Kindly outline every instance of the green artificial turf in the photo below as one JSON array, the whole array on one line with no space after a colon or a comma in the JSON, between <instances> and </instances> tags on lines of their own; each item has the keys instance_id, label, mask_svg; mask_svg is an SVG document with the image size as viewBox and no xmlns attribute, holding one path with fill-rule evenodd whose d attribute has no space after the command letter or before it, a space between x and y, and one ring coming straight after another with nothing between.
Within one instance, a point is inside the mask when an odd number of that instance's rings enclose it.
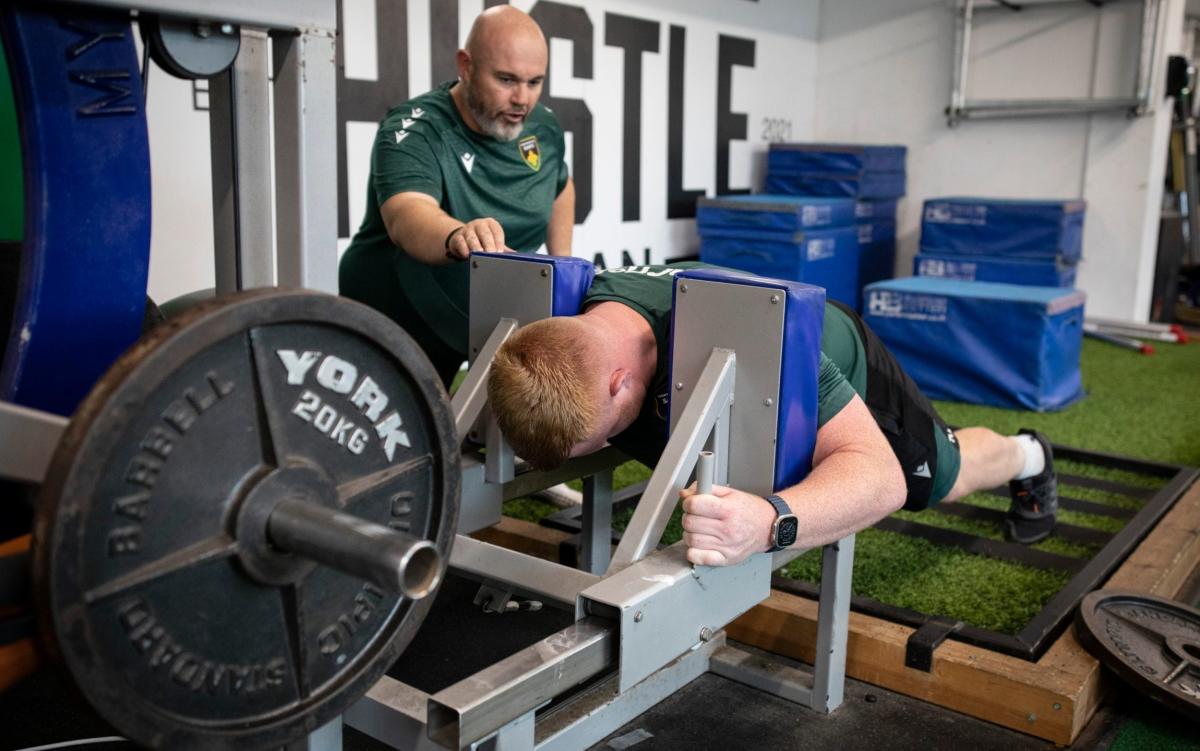
<instances>
[{"instance_id":1,"label":"green artificial turf","mask_svg":"<svg viewBox=\"0 0 1200 751\"><path fill-rule=\"evenodd\" d=\"M1144 355L1086 338L1080 360L1086 397L1058 413L1034 413L946 402L935 402L941 416L951 425L984 425L1008 434L1024 426L1044 431L1055 443L1188 466L1200 466L1200 351L1200 342L1183 345L1158 343L1154 355Z\"/></svg>"}]
</instances>

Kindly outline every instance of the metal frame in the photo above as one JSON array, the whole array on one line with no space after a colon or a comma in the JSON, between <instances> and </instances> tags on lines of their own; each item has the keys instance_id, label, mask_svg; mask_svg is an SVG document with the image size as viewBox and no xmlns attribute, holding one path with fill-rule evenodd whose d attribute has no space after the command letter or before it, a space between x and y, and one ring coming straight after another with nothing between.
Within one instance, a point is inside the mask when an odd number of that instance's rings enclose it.
<instances>
[{"instance_id":1,"label":"metal frame","mask_svg":"<svg viewBox=\"0 0 1200 751\"><path fill-rule=\"evenodd\" d=\"M212 124L214 228L218 292L276 284L302 287L337 294L336 152L328 146L336 135L336 3L332 0L276 0L249 3L229 0L82 0L88 4L242 25L242 47L232 69L210 89L210 120ZM273 96L275 164L273 187L268 156L272 124L266 100L269 90ZM274 58L274 71L267 70L267 38Z\"/></svg>"},{"instance_id":2,"label":"metal frame","mask_svg":"<svg viewBox=\"0 0 1200 751\"><path fill-rule=\"evenodd\" d=\"M1020 545L987 540L963 533L912 522L886 521L876 527L911 534L918 534L937 543L950 545L1040 568L1061 567L1058 558L1071 564L1072 578L1029 622L1017 635L1010 635L965 624L947 637L1031 661L1037 661L1068 626L1079 603L1085 595L1101 586L1180 498L1200 477L1200 470L1054 445L1054 456L1100 467L1119 469L1168 479L1166 484L1145 501L1145 505L1116 533L1091 560L1083 560L1048 554ZM918 629L939 617L854 595L850 603L854 610ZM1101 488L1144 499L1143 489L1106 481L1060 475L1060 488L1074 484ZM777 589L809 597L815 596L818 590L814 584L775 576L772 584ZM947 504L946 510L961 504Z\"/></svg>"},{"instance_id":3,"label":"metal frame","mask_svg":"<svg viewBox=\"0 0 1200 751\"><path fill-rule=\"evenodd\" d=\"M606 560L611 542L612 468L626 458L612 448L569 462L565 471L517 473L516 458L506 448L486 410L482 386L494 352L518 325L550 315L553 289L536 265L483 257L472 269L472 366L452 406L458 426L470 426L483 414L488 426L487 456L500 455L492 468L470 456L472 470L464 470L463 517L481 519L497 511L502 500L556 484L566 477L586 476L585 507L580 509L584 571L459 536L450 561L456 573L482 582L481 595L493 602L521 595L574 611L575 624L431 696L389 677L382 680L346 716L347 723L389 744L407 748L578 748L597 741L712 667L712 655L724 645L724 625L769 596L771 570L802 551L754 556L736 567L691 566L682 543L659 549L659 540L703 449L717 454L711 461L721 481L738 473L728 455L774 453L774 429L743 428L731 408L740 383L754 389L760 403L764 383L774 383L768 402L778 402L779 359L738 363L734 350L721 348L722 336L756 338L764 323L762 312L745 310L745 286L705 282L704 309L723 310L735 330L713 335L707 322L688 333L692 354L674 362L673 376L688 384L685 405L676 413L670 438L611 563ZM820 647L812 676L802 676L788 697L825 714L842 703L853 538L826 547L818 632ZM534 273L534 282L520 300L512 300L512 276ZM738 679L753 682L745 662L725 647L723 660L739 663ZM783 317L778 315L779 336L766 340L778 350Z\"/></svg>"},{"instance_id":4,"label":"metal frame","mask_svg":"<svg viewBox=\"0 0 1200 751\"><path fill-rule=\"evenodd\" d=\"M1135 0L1144 4L1139 40L1139 63L1134 90L1130 96L1089 98L985 100L968 99L966 88L968 76L972 33L976 13L1069 4L1080 5L1076 0L1062 0L1022 4L1002 2L980 5L974 0L956 0L954 58L950 102L945 111L948 125L952 127L963 120L1001 117L1067 115L1124 110L1137 117L1154 110L1155 73L1158 53L1161 43L1161 0ZM1104 4L1093 3L1099 10ZM1111 0L1125 2L1132 0Z\"/></svg>"}]
</instances>

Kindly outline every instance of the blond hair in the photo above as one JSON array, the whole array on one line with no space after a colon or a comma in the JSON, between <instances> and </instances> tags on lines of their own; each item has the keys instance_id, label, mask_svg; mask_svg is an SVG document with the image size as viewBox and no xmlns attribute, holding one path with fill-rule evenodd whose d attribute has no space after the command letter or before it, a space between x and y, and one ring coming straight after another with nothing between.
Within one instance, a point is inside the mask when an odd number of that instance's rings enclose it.
<instances>
[{"instance_id":1,"label":"blond hair","mask_svg":"<svg viewBox=\"0 0 1200 751\"><path fill-rule=\"evenodd\" d=\"M503 344L494 357L489 374L488 395L492 413L515 453L536 469L553 469L568 460L573 446L591 436L599 415L593 384L595 377L595 357L587 344L588 339L579 322L569 318L548 318L522 327Z\"/></svg>"}]
</instances>

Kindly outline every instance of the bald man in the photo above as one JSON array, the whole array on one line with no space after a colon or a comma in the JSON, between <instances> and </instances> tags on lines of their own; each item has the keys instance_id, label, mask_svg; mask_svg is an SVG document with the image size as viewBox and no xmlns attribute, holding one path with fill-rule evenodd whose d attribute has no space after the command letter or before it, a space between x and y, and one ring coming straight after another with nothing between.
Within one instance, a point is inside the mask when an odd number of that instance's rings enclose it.
<instances>
[{"instance_id":1,"label":"bald man","mask_svg":"<svg viewBox=\"0 0 1200 751\"><path fill-rule=\"evenodd\" d=\"M382 311L406 329L429 356L447 386L465 358L467 346L468 269L462 262L472 250L534 252L544 244L552 255L570 255L574 215L574 188L566 167L564 135L554 115L538 102L546 75L548 50L545 38L535 21L523 12L505 4L487 10L475 20L464 47L457 52L458 79L391 109L381 122L373 146L365 218L339 264L340 293Z\"/></svg>"}]
</instances>

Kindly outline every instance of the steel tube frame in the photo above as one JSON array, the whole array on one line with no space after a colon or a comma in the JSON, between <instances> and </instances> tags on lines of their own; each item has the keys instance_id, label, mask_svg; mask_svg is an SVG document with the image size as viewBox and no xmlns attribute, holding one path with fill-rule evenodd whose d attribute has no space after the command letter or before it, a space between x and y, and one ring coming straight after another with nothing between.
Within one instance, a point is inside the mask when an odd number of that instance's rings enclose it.
<instances>
[{"instance_id":1,"label":"steel tube frame","mask_svg":"<svg viewBox=\"0 0 1200 751\"><path fill-rule=\"evenodd\" d=\"M430 697L427 712L428 733L432 740L449 748L458 749L491 736L516 719L539 708L564 691L602 673L613 665L615 660L615 630L612 624L597 618L586 618Z\"/></svg>"},{"instance_id":2,"label":"steel tube frame","mask_svg":"<svg viewBox=\"0 0 1200 751\"><path fill-rule=\"evenodd\" d=\"M274 256L261 250L274 248L270 147L268 35L260 30L242 29L241 47L231 69L209 81L209 111L215 254L215 287L218 295L256 287L273 286L275 279Z\"/></svg>"},{"instance_id":3,"label":"steel tube frame","mask_svg":"<svg viewBox=\"0 0 1200 751\"><path fill-rule=\"evenodd\" d=\"M335 29L306 29L295 35L274 35L273 40L274 66L277 273L278 283L337 294L337 179L336 150L328 146L336 141L336 110Z\"/></svg>"},{"instance_id":4,"label":"steel tube frame","mask_svg":"<svg viewBox=\"0 0 1200 751\"><path fill-rule=\"evenodd\" d=\"M4 401L0 401L0 459L0 477L28 483L41 483L56 447L69 422L67 418L52 413L30 408Z\"/></svg>"},{"instance_id":5,"label":"steel tube frame","mask_svg":"<svg viewBox=\"0 0 1200 751\"><path fill-rule=\"evenodd\" d=\"M456 540L451 552L450 565L456 572L469 578L493 584L500 583L512 593L550 603L564 609L575 611L578 617L577 602L581 592L599 581L600 577L591 573L548 561L460 535Z\"/></svg>"},{"instance_id":6,"label":"steel tube frame","mask_svg":"<svg viewBox=\"0 0 1200 751\"><path fill-rule=\"evenodd\" d=\"M1123 110L1127 110L1134 115L1142 115L1154 110L1153 94L1156 75L1156 60L1160 42L1161 0L1136 0L1144 4L1138 56L1139 65L1132 94L1127 97L1066 98L995 100L970 100L966 93L974 18L976 12L999 9L1003 6L976 5L975 0L958 0L956 7L954 55L955 55L950 102L946 109L947 123L952 127L962 120L1002 117L1068 115ZM1062 5L1066 2L1032 2L1028 7Z\"/></svg>"},{"instance_id":7,"label":"steel tube frame","mask_svg":"<svg viewBox=\"0 0 1200 751\"><path fill-rule=\"evenodd\" d=\"M608 573L613 574L643 558L657 546L678 500L679 495L698 458L700 449L708 444L710 435L733 394L736 356L734 351L714 348L700 376L692 398L688 401L676 430L671 434L650 482L639 503L608 568Z\"/></svg>"}]
</instances>

